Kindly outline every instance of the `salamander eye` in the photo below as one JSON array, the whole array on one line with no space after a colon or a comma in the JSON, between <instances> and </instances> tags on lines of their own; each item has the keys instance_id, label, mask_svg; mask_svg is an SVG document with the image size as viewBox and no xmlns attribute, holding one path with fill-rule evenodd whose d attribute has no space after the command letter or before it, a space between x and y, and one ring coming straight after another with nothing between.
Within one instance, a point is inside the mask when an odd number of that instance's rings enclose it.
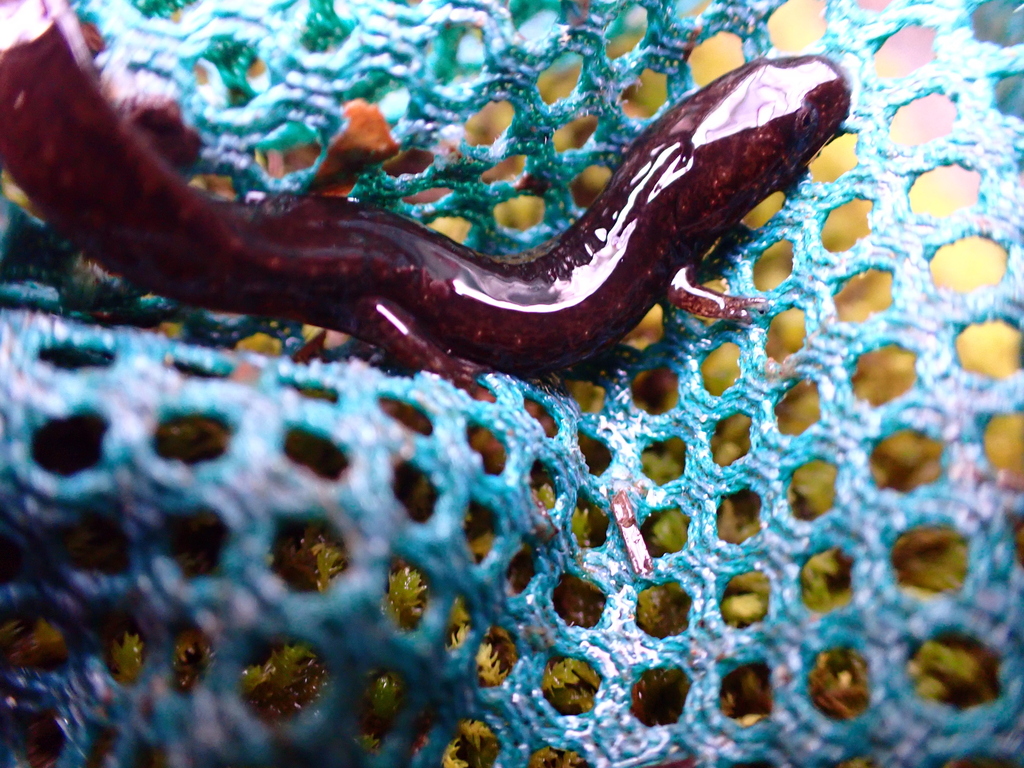
<instances>
[{"instance_id":1,"label":"salamander eye","mask_svg":"<svg viewBox=\"0 0 1024 768\"><path fill-rule=\"evenodd\" d=\"M795 129L800 136L809 136L814 133L818 122L818 116L816 108L812 105L804 104L797 113Z\"/></svg>"}]
</instances>

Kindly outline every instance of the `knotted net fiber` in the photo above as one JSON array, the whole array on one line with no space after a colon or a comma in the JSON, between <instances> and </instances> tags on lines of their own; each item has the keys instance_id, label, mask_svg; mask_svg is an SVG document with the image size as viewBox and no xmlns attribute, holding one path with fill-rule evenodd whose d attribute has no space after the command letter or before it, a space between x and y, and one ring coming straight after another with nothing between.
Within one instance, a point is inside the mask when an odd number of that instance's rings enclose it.
<instances>
[{"instance_id":1,"label":"knotted net fiber","mask_svg":"<svg viewBox=\"0 0 1024 768\"><path fill-rule=\"evenodd\" d=\"M2 768L384 766L551 768L660 765L882 768L999 767L1024 765L1024 374L1019 370L1024 288L1020 14L1002 0L869 3L829 0L816 27L796 20L820 9L809 2L465 0L411 4L381 0L79 0L74 8L105 47L97 59L112 98L138 90L173 96L204 140L194 182L222 195L329 187L416 218L488 251L507 255L541 242L575 219L651 114L744 59L797 48L828 54L854 82L853 109L840 135L797 185L767 202L713 253L704 278L726 278L730 293L766 296L771 311L749 326L706 322L660 306L620 347L596 360L537 382L490 374L481 381L493 397L475 399L434 376L363 362L350 342L293 359L316 330L272 319L228 316L178 305L98 270L35 217L8 179L0 206L0 758ZM401 152L387 159L329 149L359 115L382 116ZM633 509L654 568L637 573L610 507L617 493Z\"/></svg>"}]
</instances>

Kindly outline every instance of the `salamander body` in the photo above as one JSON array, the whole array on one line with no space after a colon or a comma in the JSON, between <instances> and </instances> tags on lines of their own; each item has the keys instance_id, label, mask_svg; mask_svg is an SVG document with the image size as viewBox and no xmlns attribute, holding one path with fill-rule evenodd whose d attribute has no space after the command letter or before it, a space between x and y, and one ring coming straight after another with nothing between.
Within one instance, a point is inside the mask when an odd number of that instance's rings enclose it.
<instances>
[{"instance_id":1,"label":"salamander body","mask_svg":"<svg viewBox=\"0 0 1024 768\"><path fill-rule=\"evenodd\" d=\"M558 237L512 260L500 260L469 249L404 217L350 200L330 197L268 197L255 204L221 202L188 185L145 134L120 116L103 97L74 15L61 0L0 0L0 161L47 221L100 263L145 288L181 301L218 310L284 317L343 331L389 350L401 363L464 380L487 368L533 376L585 360L617 341L661 298L700 315L745 320L761 300L720 295L697 286L696 269L707 250L765 196L790 185L837 130L849 108L851 92L838 67L818 56L755 61L732 71L665 112L634 141L602 194L577 222Z\"/></svg>"}]
</instances>

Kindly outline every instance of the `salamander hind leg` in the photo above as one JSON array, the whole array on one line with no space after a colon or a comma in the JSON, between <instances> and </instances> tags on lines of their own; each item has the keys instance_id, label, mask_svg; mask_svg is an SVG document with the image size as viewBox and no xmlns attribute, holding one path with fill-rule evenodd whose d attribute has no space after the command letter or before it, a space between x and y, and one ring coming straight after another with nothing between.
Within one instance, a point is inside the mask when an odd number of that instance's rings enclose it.
<instances>
[{"instance_id":1,"label":"salamander hind leg","mask_svg":"<svg viewBox=\"0 0 1024 768\"><path fill-rule=\"evenodd\" d=\"M667 295L669 302L674 306L695 315L715 319L730 319L745 323L751 322L753 313L759 314L767 310L767 302L762 298L728 296L701 286L695 281L695 269L691 266L680 269L672 280Z\"/></svg>"},{"instance_id":2,"label":"salamander hind leg","mask_svg":"<svg viewBox=\"0 0 1024 768\"><path fill-rule=\"evenodd\" d=\"M451 355L425 332L414 316L391 301L374 297L365 297L358 302L355 313L357 324L356 335L360 338L383 348L399 363L415 370L425 370L437 373L463 388L476 387L476 377L491 370L476 363Z\"/></svg>"}]
</instances>

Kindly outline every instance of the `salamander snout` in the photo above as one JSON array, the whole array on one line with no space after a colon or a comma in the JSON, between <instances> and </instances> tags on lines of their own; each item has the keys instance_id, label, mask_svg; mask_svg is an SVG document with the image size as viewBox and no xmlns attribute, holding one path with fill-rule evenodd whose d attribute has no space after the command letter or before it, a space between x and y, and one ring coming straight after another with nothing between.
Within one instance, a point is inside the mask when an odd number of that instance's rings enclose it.
<instances>
[{"instance_id":1,"label":"salamander snout","mask_svg":"<svg viewBox=\"0 0 1024 768\"><path fill-rule=\"evenodd\" d=\"M839 125L846 117L850 109L851 99L850 87L845 73L834 63L826 59L818 57L808 57L807 67L813 69L820 79L814 85L814 78L808 81L805 103L814 107L818 113L820 125L823 131L833 134L838 130Z\"/></svg>"},{"instance_id":2,"label":"salamander snout","mask_svg":"<svg viewBox=\"0 0 1024 768\"><path fill-rule=\"evenodd\" d=\"M789 101L795 108L791 127L794 155L801 155L796 164L805 163L830 139L836 134L840 125L847 115L850 107L850 88L846 76L836 64L820 56L805 56L775 61L767 65L776 70L774 80L789 93Z\"/></svg>"}]
</instances>

